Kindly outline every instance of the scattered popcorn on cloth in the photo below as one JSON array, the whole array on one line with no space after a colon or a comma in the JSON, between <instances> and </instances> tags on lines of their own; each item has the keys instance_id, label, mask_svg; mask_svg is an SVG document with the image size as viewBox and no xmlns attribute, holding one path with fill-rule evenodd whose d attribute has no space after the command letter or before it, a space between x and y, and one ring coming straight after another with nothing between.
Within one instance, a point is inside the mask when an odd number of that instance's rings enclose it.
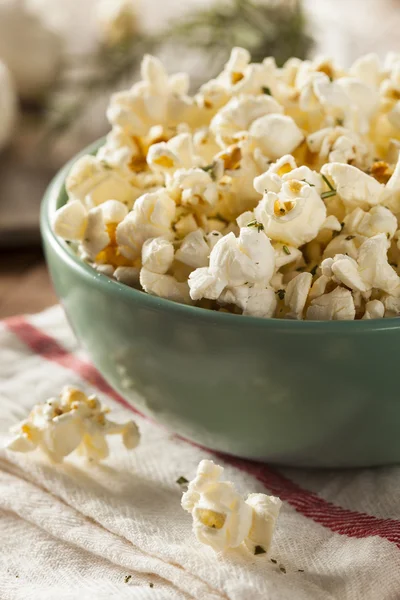
<instances>
[{"instance_id":1,"label":"scattered popcorn on cloth","mask_svg":"<svg viewBox=\"0 0 400 600\"><path fill-rule=\"evenodd\" d=\"M279 498L262 494L250 494L246 500L236 491L233 483L220 480L224 469L209 460L202 460L198 467L195 479L190 482L187 491L183 494L181 503L184 510L192 514L193 520L193 531L200 542L210 546L217 552L222 552L230 548L238 548L242 543L255 555L265 554L269 551L277 517L282 503Z\"/></svg>"},{"instance_id":2,"label":"scattered popcorn on cloth","mask_svg":"<svg viewBox=\"0 0 400 600\"><path fill-rule=\"evenodd\" d=\"M67 241L78 257L108 277L152 295L206 309L265 318L320 320L373 319L400 315L400 156L400 54L389 53L383 62L372 53L359 59L346 71L327 58L308 60L290 59L279 69L271 57L255 65L244 48L234 48L222 72L191 97L187 73L168 74L157 57L144 56L140 81L127 90L112 95L107 112L112 129L95 156L82 156L73 166L66 181L69 202L58 210L53 223L55 234ZM333 260L333 276L325 276L327 258ZM110 29L110 36L123 34L116 14L116 31ZM357 262L358 280L355 265L341 257L346 256ZM366 280L361 284L359 278L366 268ZM123 23L126 8L119 9Z\"/></svg>"},{"instance_id":3,"label":"scattered popcorn on cloth","mask_svg":"<svg viewBox=\"0 0 400 600\"><path fill-rule=\"evenodd\" d=\"M12 429L13 437L7 445L8 449L17 452L30 452L39 447L53 462L60 462L68 455L75 450L80 454L85 456L91 461L97 461L107 458L109 450L105 435L120 434L124 445L128 449L133 449L139 444L140 436L137 425L131 420L121 424L115 423L108 419L109 409L102 407L96 395L87 396L81 390L65 385L59 397L51 398L44 403L34 406L27 418Z\"/></svg>"},{"instance_id":4,"label":"scattered popcorn on cloth","mask_svg":"<svg viewBox=\"0 0 400 600\"><path fill-rule=\"evenodd\" d=\"M0 322L0 556L0 597L5 600L72 600L147 599L168 600L325 600L397 599L400 586L400 512L399 507L400 469L392 467L371 470L321 471L272 467L215 454L184 441L139 414L132 413L122 399L101 378L78 347L60 306L38 315ZM10 438L6 431L21 422L32 409L46 398L54 398L68 384L81 393L83 402L95 395L101 406L108 405L116 423L136 422L142 435L137 449L128 452L117 435L107 436L111 452L100 462L87 462L74 451L61 463L51 462L43 452L13 452L3 448ZM293 313L304 311L303 300L309 277L285 296ZM388 306L391 311L397 298L387 295L391 302L367 301L370 319ZM181 509L182 498L194 518L196 534L218 549L230 546L228 551L216 554L213 547L198 542L192 530L193 517ZM342 276L343 270L331 267L325 278ZM71 395L71 388L61 395ZM194 478L188 490L185 485Z\"/></svg>"}]
</instances>

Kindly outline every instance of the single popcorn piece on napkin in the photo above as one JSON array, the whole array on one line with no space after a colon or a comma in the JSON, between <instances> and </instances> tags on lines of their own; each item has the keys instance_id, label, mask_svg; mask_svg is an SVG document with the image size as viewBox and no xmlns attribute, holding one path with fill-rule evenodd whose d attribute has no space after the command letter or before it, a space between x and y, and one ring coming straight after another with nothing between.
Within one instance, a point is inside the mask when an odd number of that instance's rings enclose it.
<instances>
[{"instance_id":1,"label":"single popcorn piece on napkin","mask_svg":"<svg viewBox=\"0 0 400 600\"><path fill-rule=\"evenodd\" d=\"M254 555L264 554L269 551L276 523L282 503L279 498L262 494L250 494L246 500L236 491L233 483L221 480L224 469L210 460L202 460L198 466L196 476L189 484L188 489L183 495L181 502L183 509L192 514L193 522L193 530L198 540L202 543L210 546L217 552L223 552L231 548L237 548L243 544Z\"/></svg>"},{"instance_id":2,"label":"single popcorn piece on napkin","mask_svg":"<svg viewBox=\"0 0 400 600\"><path fill-rule=\"evenodd\" d=\"M91 461L99 461L108 457L109 451L106 435L120 434L124 445L128 449L133 449L139 444L140 434L137 425L132 421L121 424L109 420L107 416L109 409L102 407L96 395L87 396L82 390L66 385L58 397L51 398L44 403L35 405L26 419L11 429L13 437L6 447L10 450L17 452L29 452L39 448L53 461L58 463L75 450Z\"/></svg>"}]
</instances>

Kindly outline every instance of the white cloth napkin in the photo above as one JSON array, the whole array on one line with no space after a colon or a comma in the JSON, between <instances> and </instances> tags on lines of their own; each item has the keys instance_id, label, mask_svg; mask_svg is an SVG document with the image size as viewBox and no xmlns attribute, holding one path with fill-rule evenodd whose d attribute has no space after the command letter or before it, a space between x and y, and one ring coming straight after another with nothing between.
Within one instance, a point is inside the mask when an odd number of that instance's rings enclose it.
<instances>
[{"instance_id":1,"label":"white cloth napkin","mask_svg":"<svg viewBox=\"0 0 400 600\"><path fill-rule=\"evenodd\" d=\"M2 450L0 459L0 600L128 599L267 600L400 600L400 469L392 468L337 472L279 469L215 455L185 442L143 417L135 415L142 434L141 444L135 451L126 451L118 439L111 439L111 455L103 464L89 468L79 457L70 455L62 466L53 466L39 453L22 455ZM64 384L78 385L90 393L98 392L100 399L112 408L116 419L127 418L127 410L79 349L59 306L34 316L14 318L0 324L0 424L3 431L26 415L32 405L58 393ZM270 555L253 556L237 550L218 557L211 548L198 544L191 530L191 517L180 508L181 489L175 481L181 476L193 478L198 462L204 458L214 459L226 468L226 475L243 493L266 492L281 496L284 503Z\"/></svg>"}]
</instances>

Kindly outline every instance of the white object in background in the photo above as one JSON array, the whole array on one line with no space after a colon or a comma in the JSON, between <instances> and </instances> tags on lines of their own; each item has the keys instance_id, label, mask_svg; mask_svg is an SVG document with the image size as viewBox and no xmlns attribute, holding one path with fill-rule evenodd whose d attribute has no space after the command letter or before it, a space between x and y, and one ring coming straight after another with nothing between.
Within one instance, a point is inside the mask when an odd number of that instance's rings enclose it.
<instances>
[{"instance_id":1,"label":"white object in background","mask_svg":"<svg viewBox=\"0 0 400 600\"><path fill-rule=\"evenodd\" d=\"M24 0L0 0L0 58L6 62L14 78L19 95L25 100L33 100L41 97L55 80L57 76L60 64L62 51L62 42L60 37L46 26L39 17L32 12Z\"/></svg>"},{"instance_id":2,"label":"white object in background","mask_svg":"<svg viewBox=\"0 0 400 600\"><path fill-rule=\"evenodd\" d=\"M5 64L0 60L0 143L0 150L7 144L11 137L13 132L16 119L17 109L17 102L14 84L9 70Z\"/></svg>"}]
</instances>

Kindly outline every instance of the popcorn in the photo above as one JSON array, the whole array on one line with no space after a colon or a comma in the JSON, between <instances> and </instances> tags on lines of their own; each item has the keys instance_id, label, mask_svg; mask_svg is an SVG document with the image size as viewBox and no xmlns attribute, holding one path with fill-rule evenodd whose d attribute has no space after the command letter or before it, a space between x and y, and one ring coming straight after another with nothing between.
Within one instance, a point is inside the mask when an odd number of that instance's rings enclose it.
<instances>
[{"instance_id":1,"label":"popcorn","mask_svg":"<svg viewBox=\"0 0 400 600\"><path fill-rule=\"evenodd\" d=\"M383 72L378 54L370 53L356 60L352 65L349 70L350 75L373 88L379 87L383 76Z\"/></svg>"},{"instance_id":2,"label":"popcorn","mask_svg":"<svg viewBox=\"0 0 400 600\"><path fill-rule=\"evenodd\" d=\"M259 230L257 224L253 226L241 228L239 238L235 238L235 234L231 233L221 239L214 247L210 256L210 268L212 272L219 272L223 269L225 270L227 279L230 285L242 285L247 281L250 283L268 283L274 271L274 265L275 258L273 249L267 237L263 232Z\"/></svg>"},{"instance_id":3,"label":"popcorn","mask_svg":"<svg viewBox=\"0 0 400 600\"><path fill-rule=\"evenodd\" d=\"M321 129L307 136L307 145L310 151L317 154L321 163L330 162L346 163L362 168L368 167L372 161L370 154L370 149L360 135L350 129L338 126L336 127L329 127Z\"/></svg>"},{"instance_id":4,"label":"popcorn","mask_svg":"<svg viewBox=\"0 0 400 600\"><path fill-rule=\"evenodd\" d=\"M383 318L385 313L385 306L381 301L377 300L373 300L368 302L367 301L365 308L365 312L362 319L367 320L375 319L379 318Z\"/></svg>"},{"instance_id":5,"label":"popcorn","mask_svg":"<svg viewBox=\"0 0 400 600\"><path fill-rule=\"evenodd\" d=\"M205 237L209 246L210 250L212 250L216 244L223 236L221 232L214 230L213 230L208 233Z\"/></svg>"},{"instance_id":6,"label":"popcorn","mask_svg":"<svg viewBox=\"0 0 400 600\"><path fill-rule=\"evenodd\" d=\"M328 80L333 82L336 78L342 74L329 57L323 56L319 56L312 60L299 61L294 63L294 71L293 75L294 79L294 83L297 89L301 89L313 76L326 76ZM288 59L292 61L297 59Z\"/></svg>"},{"instance_id":7,"label":"popcorn","mask_svg":"<svg viewBox=\"0 0 400 600\"><path fill-rule=\"evenodd\" d=\"M334 237L332 240L326 247L323 254L323 259L327 258L331 258L338 254L342 254L347 255L352 258L357 259L358 255L358 250L360 246L365 240L365 238L356 234L357 235L351 235L344 234Z\"/></svg>"},{"instance_id":8,"label":"popcorn","mask_svg":"<svg viewBox=\"0 0 400 600\"><path fill-rule=\"evenodd\" d=\"M253 121L249 128L249 136L254 142L264 155L273 160L277 159L283 155L291 153L303 141L304 137L301 131L292 118L288 116L280 114L268 114Z\"/></svg>"},{"instance_id":9,"label":"popcorn","mask_svg":"<svg viewBox=\"0 0 400 600\"><path fill-rule=\"evenodd\" d=\"M289 282L287 286L284 301L285 299L285 304L290 310L287 316L297 319L303 319L303 313L309 294L312 282L312 274L303 272L305 273L300 273Z\"/></svg>"},{"instance_id":10,"label":"popcorn","mask_svg":"<svg viewBox=\"0 0 400 600\"><path fill-rule=\"evenodd\" d=\"M348 211L358 207L364 208L379 204L384 194L384 186L378 182L372 177L351 165L339 163L326 163L321 169L321 173L330 180L332 180L334 189L344 204Z\"/></svg>"},{"instance_id":11,"label":"popcorn","mask_svg":"<svg viewBox=\"0 0 400 600\"><path fill-rule=\"evenodd\" d=\"M396 166L392 175L387 183L385 187L385 191L383 199L388 209L397 215L400 211L400 154L397 160Z\"/></svg>"},{"instance_id":12,"label":"popcorn","mask_svg":"<svg viewBox=\"0 0 400 600\"><path fill-rule=\"evenodd\" d=\"M332 292L321 295L311 301L311 304L306 313L306 318L309 320L353 320L355 317L355 309L353 297L350 291L341 287L337 287Z\"/></svg>"},{"instance_id":13,"label":"popcorn","mask_svg":"<svg viewBox=\"0 0 400 600\"><path fill-rule=\"evenodd\" d=\"M389 265L387 257L388 242L385 234L379 234L366 240L359 249L358 262L359 268L363 279L370 288L377 288L397 297L400 296L400 279L395 270Z\"/></svg>"},{"instance_id":14,"label":"popcorn","mask_svg":"<svg viewBox=\"0 0 400 600\"><path fill-rule=\"evenodd\" d=\"M399 102L400 80L400 63L398 55L394 55L393 53L389 53L384 66L387 76L381 83L379 90L384 111L386 114L388 121L394 128L398 128L399 124Z\"/></svg>"},{"instance_id":15,"label":"popcorn","mask_svg":"<svg viewBox=\"0 0 400 600\"><path fill-rule=\"evenodd\" d=\"M321 227L321 230L330 230L336 232L340 232L342 229L342 225L339 221L334 215L331 215L326 218Z\"/></svg>"},{"instance_id":16,"label":"popcorn","mask_svg":"<svg viewBox=\"0 0 400 600\"><path fill-rule=\"evenodd\" d=\"M165 274L171 266L174 258L174 248L171 242L164 238L160 237L150 239L145 242L142 247L142 263L143 267L154 273Z\"/></svg>"},{"instance_id":17,"label":"popcorn","mask_svg":"<svg viewBox=\"0 0 400 600\"><path fill-rule=\"evenodd\" d=\"M192 139L194 147L195 156L199 159L197 160L202 161L202 165L207 165L211 164L214 160L215 155L220 151L220 148L215 140L214 136L211 131L209 127L199 127L193 134Z\"/></svg>"},{"instance_id":18,"label":"popcorn","mask_svg":"<svg viewBox=\"0 0 400 600\"><path fill-rule=\"evenodd\" d=\"M256 554L258 549L269 551L271 545L276 524L282 504L281 500L277 497L259 493L247 495L246 504L253 508L252 524L248 536L244 539L244 543L247 548L252 554Z\"/></svg>"},{"instance_id":19,"label":"popcorn","mask_svg":"<svg viewBox=\"0 0 400 600\"><path fill-rule=\"evenodd\" d=\"M122 203L116 200L110 200L106 201L97 207L87 211L84 205L78 200L70 201L58 210L55 215L53 222L53 229L59 236L68 241L81 242L80 248L84 257L93 260L91 261L99 260L99 253L113 243L114 234L116 226L125 218L128 212L127 207Z\"/></svg>"},{"instance_id":20,"label":"popcorn","mask_svg":"<svg viewBox=\"0 0 400 600\"><path fill-rule=\"evenodd\" d=\"M327 291L328 284L332 283L331 282L331 277L324 275L322 275L316 279L312 285L309 293L308 300L312 300L321 296Z\"/></svg>"},{"instance_id":21,"label":"popcorn","mask_svg":"<svg viewBox=\"0 0 400 600\"><path fill-rule=\"evenodd\" d=\"M193 102L187 95L189 80L187 74L178 74L169 77L160 61L154 57L146 55L143 60L141 68L142 81L136 84L128 91L118 92L112 95L107 114L108 119L113 126L119 126L130 135L143 136L147 135L152 126L159 125L166 127L175 127L181 122L192 122L197 112Z\"/></svg>"},{"instance_id":22,"label":"popcorn","mask_svg":"<svg viewBox=\"0 0 400 600\"><path fill-rule=\"evenodd\" d=\"M246 500L235 490L233 483L221 480L223 468L208 460L202 460L199 465L195 479L189 483L188 490L183 494L181 502L183 509L192 514L193 522L193 530L198 540L202 543L210 546L217 552L224 552L230 548L237 548L243 544L252 554L257 554L256 547L262 547L260 554L268 553L270 547L276 523L282 503L279 498L262 494L250 494Z\"/></svg>"},{"instance_id":23,"label":"popcorn","mask_svg":"<svg viewBox=\"0 0 400 600\"><path fill-rule=\"evenodd\" d=\"M175 201L183 206L187 206L192 207L202 212L207 211L216 204L218 197L218 192L216 184L208 173L201 169L196 168L190 169L178 169L167 182L167 190L169 194Z\"/></svg>"},{"instance_id":24,"label":"popcorn","mask_svg":"<svg viewBox=\"0 0 400 600\"><path fill-rule=\"evenodd\" d=\"M280 269L282 267L286 265L297 261L302 258L302 252L298 249L292 246L277 242L273 242L273 246L275 253L275 265L276 269Z\"/></svg>"},{"instance_id":25,"label":"popcorn","mask_svg":"<svg viewBox=\"0 0 400 600\"><path fill-rule=\"evenodd\" d=\"M104 167L108 168L112 168L119 172L126 178L132 177L133 173L144 169L146 165L146 156L143 146L144 142L138 137L127 134L122 128L115 126L107 136L105 145L101 146L96 156Z\"/></svg>"},{"instance_id":26,"label":"popcorn","mask_svg":"<svg viewBox=\"0 0 400 600\"><path fill-rule=\"evenodd\" d=\"M296 83L300 91L299 106L302 111L309 114L316 129L321 125L321 119L330 125L341 122L347 127L362 134L367 134L370 128L371 121L379 106L379 95L376 89L355 77L347 76L341 76L334 80L332 79L333 65L325 65L324 72L299 69L296 79Z\"/></svg>"},{"instance_id":27,"label":"popcorn","mask_svg":"<svg viewBox=\"0 0 400 600\"><path fill-rule=\"evenodd\" d=\"M199 93L196 98L199 105L211 112L211 116L225 104L233 96L244 94L260 94L271 86L275 86L275 81L277 69L275 63L272 59L265 59L262 64L250 64L250 53L245 48L233 48L229 59L220 75L201 86Z\"/></svg>"},{"instance_id":28,"label":"popcorn","mask_svg":"<svg viewBox=\"0 0 400 600\"><path fill-rule=\"evenodd\" d=\"M79 200L89 209L99 205L107 200L114 199L128 205L132 203L134 193L128 181L122 177L119 173L109 168L108 165L94 157L90 156L82 156L73 166L66 180L66 187L70 200Z\"/></svg>"},{"instance_id":29,"label":"popcorn","mask_svg":"<svg viewBox=\"0 0 400 600\"><path fill-rule=\"evenodd\" d=\"M95 264L96 271L110 278L112 278L115 274L118 269L115 269L114 265L108 264Z\"/></svg>"},{"instance_id":30,"label":"popcorn","mask_svg":"<svg viewBox=\"0 0 400 600\"><path fill-rule=\"evenodd\" d=\"M263 116L273 113L282 114L283 108L270 96L265 95L261 96L255 96L241 95L233 98L219 111L211 121L210 128L219 144L223 148L244 136L254 121Z\"/></svg>"},{"instance_id":31,"label":"popcorn","mask_svg":"<svg viewBox=\"0 0 400 600\"><path fill-rule=\"evenodd\" d=\"M266 167L267 163L267 159L260 153L259 149L253 149L251 144L247 141L242 141L227 147L228 148L216 155L216 176L222 163L222 177L217 177L218 189L218 202L215 208L227 221L232 221L240 214L254 207L260 198L260 194L253 186L254 178L261 174Z\"/></svg>"},{"instance_id":32,"label":"popcorn","mask_svg":"<svg viewBox=\"0 0 400 600\"><path fill-rule=\"evenodd\" d=\"M137 267L121 266L114 269L112 274L115 279L120 282L132 287L136 287L139 283L140 271Z\"/></svg>"},{"instance_id":33,"label":"popcorn","mask_svg":"<svg viewBox=\"0 0 400 600\"><path fill-rule=\"evenodd\" d=\"M181 167L188 169L200 162L198 157L195 154L193 142L191 135L187 133L183 133L172 138L167 142L156 143L150 146L147 156L147 162L152 169L167 173Z\"/></svg>"},{"instance_id":34,"label":"popcorn","mask_svg":"<svg viewBox=\"0 0 400 600\"><path fill-rule=\"evenodd\" d=\"M379 234L370 238L363 242L358 251L357 260L348 256L339 254L332 258L328 258L323 261L321 265L322 274L347 287L355 291L364 292L372 291L372 289L377 289L396 296L400 295L400 279L395 270L389 265L387 256L388 242L387 237L383 234Z\"/></svg>"},{"instance_id":35,"label":"popcorn","mask_svg":"<svg viewBox=\"0 0 400 600\"><path fill-rule=\"evenodd\" d=\"M136 447L141 439L137 425L132 421L121 424L109 420L107 416L109 410L102 407L99 401L95 395L88 396L80 390L66 385L58 397L51 398L43 404L37 404L32 410L26 420L12 428L13 437L6 446L10 450L18 452L29 452L39 448L54 462L62 462L65 457L76 450L91 461L98 461L107 458L109 451L106 435L121 434L123 443L128 450Z\"/></svg>"},{"instance_id":36,"label":"popcorn","mask_svg":"<svg viewBox=\"0 0 400 600\"><path fill-rule=\"evenodd\" d=\"M191 298L189 294L189 288L187 282L178 282L173 276L169 275L155 273L143 267L140 272L140 283L144 291L152 295L158 296L166 299L185 304L191 304Z\"/></svg>"},{"instance_id":37,"label":"popcorn","mask_svg":"<svg viewBox=\"0 0 400 600\"><path fill-rule=\"evenodd\" d=\"M103 220L106 225L113 224L118 224L127 216L128 212L126 205L116 200L109 200L101 204L99 207L98 207L102 214Z\"/></svg>"},{"instance_id":38,"label":"popcorn","mask_svg":"<svg viewBox=\"0 0 400 600\"><path fill-rule=\"evenodd\" d=\"M224 87L223 84L216 79L213 79L203 84L200 88L199 92L196 96L196 101L199 107L209 112L211 118L222 106L227 103L230 98L229 90Z\"/></svg>"},{"instance_id":39,"label":"popcorn","mask_svg":"<svg viewBox=\"0 0 400 600\"><path fill-rule=\"evenodd\" d=\"M343 232L354 234L370 238L380 233L384 233L388 239L392 239L397 230L397 219L390 210L383 206L373 206L367 213L358 207L344 218L344 225Z\"/></svg>"},{"instance_id":40,"label":"popcorn","mask_svg":"<svg viewBox=\"0 0 400 600\"><path fill-rule=\"evenodd\" d=\"M180 247L175 254L175 258L190 267L197 268L208 266L210 253L212 248L210 245L211 240L209 236L205 236L203 231L200 229L190 233L184 238ZM222 235L217 232L211 232L211 238L221 239Z\"/></svg>"},{"instance_id":41,"label":"popcorn","mask_svg":"<svg viewBox=\"0 0 400 600\"><path fill-rule=\"evenodd\" d=\"M309 75L300 89L299 102L299 106L300 110L306 113L315 113L324 114L333 120L344 119L346 108L348 107L349 101L345 91L339 87L337 82L331 82L329 76L321 72L316 72Z\"/></svg>"},{"instance_id":42,"label":"popcorn","mask_svg":"<svg viewBox=\"0 0 400 600\"><path fill-rule=\"evenodd\" d=\"M211 252L209 265L207 273L201 270L201 276L194 271L189 278L190 293L193 300L203 297L213 299L214 290L222 290L226 287L236 287L250 283L267 285L273 275L275 264L275 258L273 249L266 235L255 227L241 228L239 238L236 238L234 234L230 233L218 241ZM212 279L217 283L214 287L211 283Z\"/></svg>"},{"instance_id":43,"label":"popcorn","mask_svg":"<svg viewBox=\"0 0 400 600\"><path fill-rule=\"evenodd\" d=\"M340 284L342 284L354 291L365 292L368 290L368 286L359 272L357 261L350 257L345 255L338 254L333 258L326 258L321 264L322 275Z\"/></svg>"},{"instance_id":44,"label":"popcorn","mask_svg":"<svg viewBox=\"0 0 400 600\"><path fill-rule=\"evenodd\" d=\"M242 314L262 318L269 318L273 316L277 305L277 301L274 289L264 287L257 285L250 284L228 288L219 296L218 302L221 304L234 304L242 309Z\"/></svg>"},{"instance_id":45,"label":"popcorn","mask_svg":"<svg viewBox=\"0 0 400 600\"><path fill-rule=\"evenodd\" d=\"M218 76L217 80L232 94L257 94L261 92L263 87L267 87L272 81L276 67L265 60L262 64L251 64L251 56L248 50L237 47L232 49L230 57L222 73Z\"/></svg>"},{"instance_id":46,"label":"popcorn","mask_svg":"<svg viewBox=\"0 0 400 600\"><path fill-rule=\"evenodd\" d=\"M116 239L122 254L128 258L136 258L139 254L144 243L148 238L163 236L172 237L172 229L171 225L175 215L175 203L163 189L159 191L145 194L138 199L135 203L132 210L118 226L116 232Z\"/></svg>"},{"instance_id":47,"label":"popcorn","mask_svg":"<svg viewBox=\"0 0 400 600\"><path fill-rule=\"evenodd\" d=\"M259 190L265 187L265 194L254 211L255 218L263 224L266 234L273 240L298 247L315 238L326 218L326 207L317 190L317 185L312 183L314 177L312 172L306 166L288 172L281 177L268 171L265 175L255 179L255 187ZM269 187L277 191L268 191ZM269 185L272 178L272 186Z\"/></svg>"},{"instance_id":48,"label":"popcorn","mask_svg":"<svg viewBox=\"0 0 400 600\"><path fill-rule=\"evenodd\" d=\"M110 241L110 237L107 231L102 210L99 207L89 210L87 217L87 224L84 235L84 238L81 245L84 253L90 259L95 260L98 254L105 248L106 248Z\"/></svg>"},{"instance_id":49,"label":"popcorn","mask_svg":"<svg viewBox=\"0 0 400 600\"><path fill-rule=\"evenodd\" d=\"M348 105L344 121L346 127L350 126L353 130L362 134L368 134L370 127L370 123L372 119L377 111L379 104L379 93L371 86L355 78L349 77L342 77L336 81L336 85L343 89L348 99Z\"/></svg>"},{"instance_id":50,"label":"popcorn","mask_svg":"<svg viewBox=\"0 0 400 600\"><path fill-rule=\"evenodd\" d=\"M196 231L198 227L198 224L195 217L192 213L187 212L179 216L178 214L179 208L177 208L176 215L177 219L173 225L173 228L178 238L182 238L192 232Z\"/></svg>"},{"instance_id":51,"label":"popcorn","mask_svg":"<svg viewBox=\"0 0 400 600\"><path fill-rule=\"evenodd\" d=\"M83 239L87 226L88 220L87 211L84 205L79 200L72 200L60 208L55 214L52 224L55 234L68 241L80 241Z\"/></svg>"},{"instance_id":52,"label":"popcorn","mask_svg":"<svg viewBox=\"0 0 400 600\"><path fill-rule=\"evenodd\" d=\"M400 315L400 298L389 295L382 295L382 302L384 306L385 312L384 317L396 317Z\"/></svg>"},{"instance_id":53,"label":"popcorn","mask_svg":"<svg viewBox=\"0 0 400 600\"><path fill-rule=\"evenodd\" d=\"M346 71L325 57L305 61L290 59L279 69L272 57L254 65L247 50L234 47L222 73L202 86L197 94L189 96L189 80L186 74L168 75L159 59L146 55L142 64L142 80L129 90L112 95L107 115L113 127L96 156L82 156L72 168L66 182L68 202L57 211L52 224L56 234L72 244L76 254L103 275L159 297L241 315L295 319L366 319L400 315L399 267L400 263L400 54L391 53L383 63L373 54L360 58Z\"/></svg>"}]
</instances>

